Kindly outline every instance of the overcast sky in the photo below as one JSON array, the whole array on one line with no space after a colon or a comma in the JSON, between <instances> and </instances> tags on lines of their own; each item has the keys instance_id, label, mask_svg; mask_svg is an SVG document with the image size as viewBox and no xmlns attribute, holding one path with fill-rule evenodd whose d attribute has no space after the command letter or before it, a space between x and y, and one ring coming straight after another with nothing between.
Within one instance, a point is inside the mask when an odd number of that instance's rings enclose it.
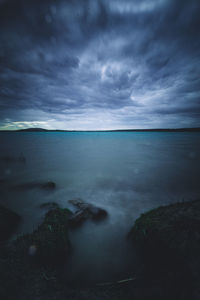
<instances>
[{"instance_id":1,"label":"overcast sky","mask_svg":"<svg viewBox=\"0 0 200 300\"><path fill-rule=\"evenodd\" d=\"M49 129L72 129L91 130L98 129L196 127L200 126L200 0L62 0L0 0L0 129L11 129L33 127L41 127Z\"/></svg>"}]
</instances>

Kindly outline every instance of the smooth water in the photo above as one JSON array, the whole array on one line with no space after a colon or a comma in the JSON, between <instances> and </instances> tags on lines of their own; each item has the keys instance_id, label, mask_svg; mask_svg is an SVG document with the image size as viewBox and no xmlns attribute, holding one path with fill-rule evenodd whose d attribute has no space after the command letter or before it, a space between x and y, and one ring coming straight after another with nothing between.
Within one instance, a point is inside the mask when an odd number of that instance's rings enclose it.
<instances>
[{"instance_id":1,"label":"smooth water","mask_svg":"<svg viewBox=\"0 0 200 300\"><path fill-rule=\"evenodd\" d=\"M22 152L26 159L26 163L15 161L7 161L0 159L0 202L11 208L23 216L23 220L16 234L32 231L41 221L45 213L40 207L41 203L55 201L62 207L72 208L67 200L79 198L108 210L109 217L101 223L95 223L88 221L80 228L70 232L70 238L73 246L73 250L66 268L66 277L68 281L77 282L99 282L111 280L117 280L132 276L137 264L137 258L134 254L134 247L126 237L136 218L142 213L150 209L166 204L199 198L200 192L200 133L136 132L93 132L39 133L18 132L14 133L0 133L0 158L5 156L18 157ZM57 187L55 191L43 191L39 189L22 190L15 188L19 185L28 182L44 182L50 180L56 182Z\"/></svg>"}]
</instances>

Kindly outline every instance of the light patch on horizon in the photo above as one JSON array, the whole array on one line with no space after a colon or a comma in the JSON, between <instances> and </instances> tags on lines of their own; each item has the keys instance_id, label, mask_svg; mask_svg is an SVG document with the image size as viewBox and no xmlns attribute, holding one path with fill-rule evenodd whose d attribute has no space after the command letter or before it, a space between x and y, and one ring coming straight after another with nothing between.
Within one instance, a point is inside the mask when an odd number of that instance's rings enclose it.
<instances>
[{"instance_id":1,"label":"light patch on horizon","mask_svg":"<svg viewBox=\"0 0 200 300\"><path fill-rule=\"evenodd\" d=\"M12 122L12 121L8 119L2 126L0 123L0 130L13 130L24 129L36 127L39 128L52 129L54 129L50 127L51 120L47 121L34 121L30 122L26 121L22 121Z\"/></svg>"}]
</instances>

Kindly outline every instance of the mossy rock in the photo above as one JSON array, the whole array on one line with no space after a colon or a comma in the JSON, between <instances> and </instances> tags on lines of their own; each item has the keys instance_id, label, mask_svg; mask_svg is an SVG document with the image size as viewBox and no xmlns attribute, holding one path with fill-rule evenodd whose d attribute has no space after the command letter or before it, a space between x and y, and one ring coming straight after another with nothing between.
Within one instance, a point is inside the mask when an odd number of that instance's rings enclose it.
<instances>
[{"instance_id":1,"label":"mossy rock","mask_svg":"<svg viewBox=\"0 0 200 300\"><path fill-rule=\"evenodd\" d=\"M161 245L167 246L167 247L181 251L184 254L189 254L188 249L195 244L200 242L200 200L194 201L174 204L157 208L150 211L146 213L141 215L141 217L137 219L133 228L130 233L134 240L142 244L145 243L153 246L156 241Z\"/></svg>"},{"instance_id":2,"label":"mossy rock","mask_svg":"<svg viewBox=\"0 0 200 300\"><path fill-rule=\"evenodd\" d=\"M49 299L52 293L47 291L55 284L55 288L57 291L57 285L60 286L59 277L64 267L70 251L70 242L68 236L68 219L71 213L68 209L57 208L48 212L47 213L41 225L32 233L21 236L11 243L7 244L3 247L0 247L0 299L16 299L17 297L21 299L35 299L39 296L40 299ZM47 297L42 298L43 293L48 293ZM22 296L23 292L26 296Z\"/></svg>"},{"instance_id":3,"label":"mossy rock","mask_svg":"<svg viewBox=\"0 0 200 300\"><path fill-rule=\"evenodd\" d=\"M176 279L185 276L186 284L188 287L190 281L194 286L200 279L200 200L194 201L174 204L157 208L141 215L141 217L136 220L135 224L130 233L130 236L144 258L151 262L151 268L157 267L161 269L162 268L176 275ZM182 279L182 285L184 285L184 279Z\"/></svg>"},{"instance_id":4,"label":"mossy rock","mask_svg":"<svg viewBox=\"0 0 200 300\"><path fill-rule=\"evenodd\" d=\"M0 206L0 240L1 242L7 240L14 231L20 220L20 216L11 210L1 205Z\"/></svg>"},{"instance_id":5,"label":"mossy rock","mask_svg":"<svg viewBox=\"0 0 200 300\"><path fill-rule=\"evenodd\" d=\"M56 208L56 209L50 211L46 214L43 222L32 234L28 234L18 238L15 243L16 247L25 255L30 255L34 259L36 259L39 263L49 265L57 264L65 259L70 250L70 244L68 236L68 219L71 214L71 212L67 209Z\"/></svg>"}]
</instances>

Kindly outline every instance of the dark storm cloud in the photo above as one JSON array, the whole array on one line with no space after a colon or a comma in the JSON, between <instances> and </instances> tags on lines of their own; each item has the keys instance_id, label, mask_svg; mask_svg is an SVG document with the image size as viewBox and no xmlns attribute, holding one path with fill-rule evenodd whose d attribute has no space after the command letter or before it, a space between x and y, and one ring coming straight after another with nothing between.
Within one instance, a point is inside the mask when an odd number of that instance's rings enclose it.
<instances>
[{"instance_id":1,"label":"dark storm cloud","mask_svg":"<svg viewBox=\"0 0 200 300\"><path fill-rule=\"evenodd\" d=\"M123 1L115 0L106 1L102 0L48 1L6 0L0 2L0 110L1 126L19 126L20 122L24 126L44 122L44 127L55 127L77 129L114 128L199 126L200 102L200 31L200 19L198 13L200 9L200 2L196 0L189 1L179 0L127 0Z\"/></svg>"}]
</instances>

